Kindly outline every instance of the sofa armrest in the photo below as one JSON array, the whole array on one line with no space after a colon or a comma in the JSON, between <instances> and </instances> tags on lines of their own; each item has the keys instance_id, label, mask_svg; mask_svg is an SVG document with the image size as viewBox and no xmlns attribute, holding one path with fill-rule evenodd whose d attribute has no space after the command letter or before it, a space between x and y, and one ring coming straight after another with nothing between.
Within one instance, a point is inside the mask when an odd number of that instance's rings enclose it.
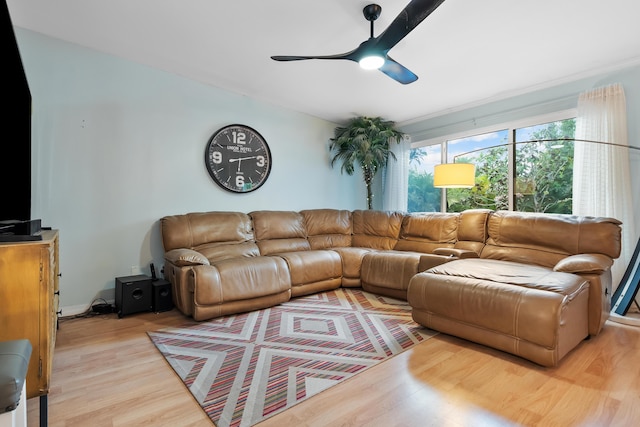
<instances>
[{"instance_id":1,"label":"sofa armrest","mask_svg":"<svg viewBox=\"0 0 640 427\"><path fill-rule=\"evenodd\" d=\"M165 253L164 257L166 260L179 267L201 265L210 265L209 260L205 256L198 252L194 250L184 248L180 248L171 250Z\"/></svg>"},{"instance_id":2,"label":"sofa armrest","mask_svg":"<svg viewBox=\"0 0 640 427\"><path fill-rule=\"evenodd\" d=\"M457 258L450 256L431 254L425 254L420 256L418 267L418 272L422 272L427 270L431 268L445 263L453 260Z\"/></svg>"},{"instance_id":3,"label":"sofa armrest","mask_svg":"<svg viewBox=\"0 0 640 427\"><path fill-rule=\"evenodd\" d=\"M460 258L458 259L471 258L477 258L479 257L477 253L471 250L460 249L450 248L438 248L433 251L434 254L439 255Z\"/></svg>"},{"instance_id":4,"label":"sofa armrest","mask_svg":"<svg viewBox=\"0 0 640 427\"><path fill-rule=\"evenodd\" d=\"M581 274L602 274L612 266L613 260L608 256L600 254L577 254L565 258L559 261L554 267L554 271Z\"/></svg>"}]
</instances>

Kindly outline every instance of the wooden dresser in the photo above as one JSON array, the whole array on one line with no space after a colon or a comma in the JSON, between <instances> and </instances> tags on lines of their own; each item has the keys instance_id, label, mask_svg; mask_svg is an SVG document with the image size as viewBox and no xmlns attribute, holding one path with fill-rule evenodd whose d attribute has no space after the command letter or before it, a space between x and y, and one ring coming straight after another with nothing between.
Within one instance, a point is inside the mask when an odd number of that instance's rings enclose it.
<instances>
[{"instance_id":1,"label":"wooden dresser","mask_svg":"<svg viewBox=\"0 0 640 427\"><path fill-rule=\"evenodd\" d=\"M59 269L58 255L59 251L59 236L57 230L44 230L40 241L0 243L0 340L29 339L33 348L26 380L27 398L40 396L40 414L46 418L47 395L49 390L57 326L57 315L59 299L58 285Z\"/></svg>"}]
</instances>

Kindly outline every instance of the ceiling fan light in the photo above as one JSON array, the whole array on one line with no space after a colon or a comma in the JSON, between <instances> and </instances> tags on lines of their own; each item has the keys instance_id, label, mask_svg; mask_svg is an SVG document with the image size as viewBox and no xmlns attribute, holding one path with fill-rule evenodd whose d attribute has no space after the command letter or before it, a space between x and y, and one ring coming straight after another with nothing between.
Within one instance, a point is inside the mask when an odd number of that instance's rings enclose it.
<instances>
[{"instance_id":1,"label":"ceiling fan light","mask_svg":"<svg viewBox=\"0 0 640 427\"><path fill-rule=\"evenodd\" d=\"M359 64L363 69L370 70L379 69L383 65L385 61L384 57L377 55L370 55L366 56L359 60Z\"/></svg>"}]
</instances>

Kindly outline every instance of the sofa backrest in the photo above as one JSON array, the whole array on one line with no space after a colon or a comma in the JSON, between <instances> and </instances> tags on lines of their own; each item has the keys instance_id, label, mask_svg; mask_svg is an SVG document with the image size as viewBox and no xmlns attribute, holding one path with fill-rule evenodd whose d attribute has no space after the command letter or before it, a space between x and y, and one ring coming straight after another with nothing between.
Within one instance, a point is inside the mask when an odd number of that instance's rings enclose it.
<instances>
[{"instance_id":1,"label":"sofa backrest","mask_svg":"<svg viewBox=\"0 0 640 427\"><path fill-rule=\"evenodd\" d=\"M386 250L394 248L398 240L402 223L403 214L398 212L367 210L353 210L352 215L353 232L352 241L352 246Z\"/></svg>"},{"instance_id":2,"label":"sofa backrest","mask_svg":"<svg viewBox=\"0 0 640 427\"><path fill-rule=\"evenodd\" d=\"M248 214L253 221L254 236L261 255L267 255L286 252L310 250L310 246L307 237L307 233L302 213L292 211L273 211L263 210L261 211L254 211Z\"/></svg>"},{"instance_id":3,"label":"sofa backrest","mask_svg":"<svg viewBox=\"0 0 640 427\"><path fill-rule=\"evenodd\" d=\"M490 214L494 211L487 209L469 209L460 213L457 234L457 240L454 246L455 249L471 250L480 255L485 245L488 235L488 221Z\"/></svg>"},{"instance_id":4,"label":"sofa backrest","mask_svg":"<svg viewBox=\"0 0 640 427\"><path fill-rule=\"evenodd\" d=\"M352 238L352 217L351 212L347 210L327 209L312 209L300 211L300 213L303 217L307 233L307 239L312 249L320 249L351 246Z\"/></svg>"},{"instance_id":5,"label":"sofa backrest","mask_svg":"<svg viewBox=\"0 0 640 427\"><path fill-rule=\"evenodd\" d=\"M613 218L580 216L559 214L501 211L496 211L490 215L488 223L488 236L487 243L481 252L481 258L497 259L537 264L551 268L559 261L569 255L585 253L603 254L612 258L619 258L621 243L621 222Z\"/></svg>"},{"instance_id":6,"label":"sofa backrest","mask_svg":"<svg viewBox=\"0 0 640 427\"><path fill-rule=\"evenodd\" d=\"M402 221L399 239L394 247L395 250L431 253L437 248L450 248L454 246L457 236L459 217L460 213L444 213L434 212L432 213L415 213L405 214Z\"/></svg>"},{"instance_id":7,"label":"sofa backrest","mask_svg":"<svg viewBox=\"0 0 640 427\"><path fill-rule=\"evenodd\" d=\"M254 242L251 219L248 214L237 212L206 212L204 213L192 213L168 216L163 217L160 222L164 250L169 251L173 249L184 248L193 249L201 253L211 261L218 261L229 258L259 256L258 246Z\"/></svg>"}]
</instances>

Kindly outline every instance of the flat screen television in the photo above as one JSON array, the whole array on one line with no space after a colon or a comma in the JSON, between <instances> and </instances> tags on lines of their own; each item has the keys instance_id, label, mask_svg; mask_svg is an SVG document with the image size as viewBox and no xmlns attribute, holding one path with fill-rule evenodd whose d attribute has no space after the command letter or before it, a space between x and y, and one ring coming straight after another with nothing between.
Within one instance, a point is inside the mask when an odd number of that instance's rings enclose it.
<instances>
[{"instance_id":1,"label":"flat screen television","mask_svg":"<svg viewBox=\"0 0 640 427\"><path fill-rule=\"evenodd\" d=\"M0 222L21 221L31 220L31 129L32 99L9 12L6 1L0 1L0 8L2 31L3 75L5 106L2 116L3 135L0 152Z\"/></svg>"}]
</instances>

